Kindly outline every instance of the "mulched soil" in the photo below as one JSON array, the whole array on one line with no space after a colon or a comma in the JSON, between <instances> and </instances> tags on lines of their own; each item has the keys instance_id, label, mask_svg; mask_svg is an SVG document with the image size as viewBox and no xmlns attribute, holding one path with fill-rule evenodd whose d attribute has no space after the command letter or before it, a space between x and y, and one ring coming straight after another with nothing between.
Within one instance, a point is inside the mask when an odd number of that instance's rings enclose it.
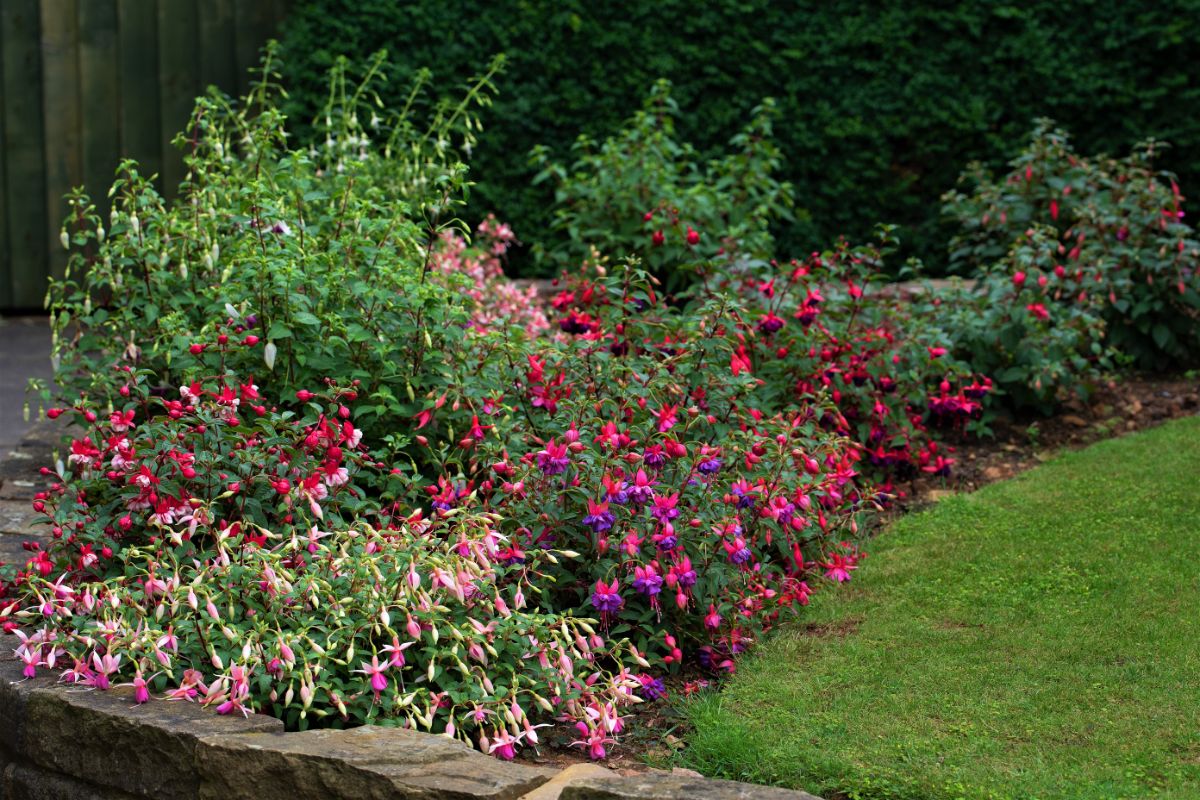
<instances>
[{"instance_id":1,"label":"mulched soil","mask_svg":"<svg viewBox=\"0 0 1200 800\"><path fill-rule=\"evenodd\" d=\"M1052 418L1031 416L996 420L993 424L994 438L965 440L953 446L955 462L950 478L923 475L895 487L901 494L897 504L899 512L925 506L955 492L971 492L989 483L1009 478L1046 460L1059 450L1080 448L1092 443L1144 429L1172 419L1200 414L1200 376L1134 376L1102 386L1087 403L1073 402Z\"/></svg>"},{"instance_id":2,"label":"mulched soil","mask_svg":"<svg viewBox=\"0 0 1200 800\"><path fill-rule=\"evenodd\" d=\"M928 506L956 492L971 492L991 482L1007 479L1050 458L1057 451L1080 448L1089 444L1155 426L1168 420L1200 414L1200 376L1129 376L1101 387L1088 402L1069 403L1057 416L1002 418L992 424L994 435L991 439L961 441L953 446L954 468L950 478L923 475L896 485L898 499L883 521ZM604 765L624 774L646 772L654 764L666 765L684 745L686 722L670 702L657 701L632 708L618 746L611 747ZM560 768L588 761L586 753L570 744L570 730L544 729L539 748L525 748L519 757L523 762ZM698 673L668 678L666 682L670 697L681 697L684 682L713 677ZM809 625L805 630L813 636L846 635L851 631L831 630Z\"/></svg>"}]
</instances>

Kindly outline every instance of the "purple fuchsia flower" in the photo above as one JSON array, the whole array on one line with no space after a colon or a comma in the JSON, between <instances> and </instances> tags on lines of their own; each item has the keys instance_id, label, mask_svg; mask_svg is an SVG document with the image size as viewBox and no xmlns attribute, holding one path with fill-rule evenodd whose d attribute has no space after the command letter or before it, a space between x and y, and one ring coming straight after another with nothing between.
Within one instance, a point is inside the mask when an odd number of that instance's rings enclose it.
<instances>
[{"instance_id":1,"label":"purple fuchsia flower","mask_svg":"<svg viewBox=\"0 0 1200 800\"><path fill-rule=\"evenodd\" d=\"M652 536L657 548L661 551L668 551L674 549L678 543L678 537L673 526L669 523L664 523L660 531L659 531Z\"/></svg>"},{"instance_id":2,"label":"purple fuchsia flower","mask_svg":"<svg viewBox=\"0 0 1200 800\"><path fill-rule=\"evenodd\" d=\"M785 325L785 321L772 312L769 312L760 319L757 326L760 331L767 334L772 334L780 330Z\"/></svg>"},{"instance_id":3,"label":"purple fuchsia flower","mask_svg":"<svg viewBox=\"0 0 1200 800\"><path fill-rule=\"evenodd\" d=\"M608 509L609 505L608 502L596 502L589 499L587 502L588 508L588 513L583 519L583 523L591 528L594 532L598 534L611 529L614 521L614 516Z\"/></svg>"},{"instance_id":4,"label":"purple fuchsia flower","mask_svg":"<svg viewBox=\"0 0 1200 800\"><path fill-rule=\"evenodd\" d=\"M654 483L646 474L644 470L640 469L635 473L633 484L628 491L628 497L633 503L643 504L651 502L655 496L652 487Z\"/></svg>"},{"instance_id":5,"label":"purple fuchsia flower","mask_svg":"<svg viewBox=\"0 0 1200 800\"><path fill-rule=\"evenodd\" d=\"M690 557L683 556L669 569L678 585L686 589L691 588L697 581L698 577L691 564Z\"/></svg>"},{"instance_id":6,"label":"purple fuchsia flower","mask_svg":"<svg viewBox=\"0 0 1200 800\"><path fill-rule=\"evenodd\" d=\"M697 466L698 471L705 475L712 475L719 471L722 467L722 463L719 457L719 450L715 448L711 448L707 446L703 446L701 452L701 459Z\"/></svg>"},{"instance_id":7,"label":"purple fuchsia flower","mask_svg":"<svg viewBox=\"0 0 1200 800\"><path fill-rule=\"evenodd\" d=\"M667 693L666 687L661 679L643 673L637 676L642 686L642 693L647 699L654 700L660 699L666 697Z\"/></svg>"},{"instance_id":8,"label":"purple fuchsia flower","mask_svg":"<svg viewBox=\"0 0 1200 800\"><path fill-rule=\"evenodd\" d=\"M607 474L602 477L602 484L609 501L619 505L623 505L629 502L629 495L627 489L627 483L621 478L614 478Z\"/></svg>"},{"instance_id":9,"label":"purple fuchsia flower","mask_svg":"<svg viewBox=\"0 0 1200 800\"><path fill-rule=\"evenodd\" d=\"M537 453L537 465L546 476L561 474L566 471L569 464L568 450L565 444L560 444L551 439L546 444L545 449Z\"/></svg>"},{"instance_id":10,"label":"purple fuchsia flower","mask_svg":"<svg viewBox=\"0 0 1200 800\"><path fill-rule=\"evenodd\" d=\"M614 579L610 585L601 580L597 580L591 598L591 603L601 614L608 615L620 611L623 606L623 599L619 593L619 581Z\"/></svg>"},{"instance_id":11,"label":"purple fuchsia flower","mask_svg":"<svg viewBox=\"0 0 1200 800\"><path fill-rule=\"evenodd\" d=\"M738 479L731 487L731 494L737 498L737 508L742 509L754 507L755 502L753 495L757 492L745 479Z\"/></svg>"},{"instance_id":12,"label":"purple fuchsia flower","mask_svg":"<svg viewBox=\"0 0 1200 800\"><path fill-rule=\"evenodd\" d=\"M649 467L653 469L659 469L665 462L665 455L662 446L657 444L647 447L643 454L643 462Z\"/></svg>"},{"instance_id":13,"label":"purple fuchsia flower","mask_svg":"<svg viewBox=\"0 0 1200 800\"><path fill-rule=\"evenodd\" d=\"M680 493L676 492L668 496L662 495L655 496L653 499L653 504L650 510L651 516L661 524L665 524L677 518L680 512L677 506Z\"/></svg>"},{"instance_id":14,"label":"purple fuchsia flower","mask_svg":"<svg viewBox=\"0 0 1200 800\"><path fill-rule=\"evenodd\" d=\"M632 585L636 591L649 597L654 597L660 593L663 585L663 578L657 572L653 564L649 564L645 566L636 566L634 570L635 578Z\"/></svg>"},{"instance_id":15,"label":"purple fuchsia flower","mask_svg":"<svg viewBox=\"0 0 1200 800\"><path fill-rule=\"evenodd\" d=\"M752 559L752 554L745 541L741 536L735 536L732 541L726 540L722 543L725 549L731 562L738 565L745 564Z\"/></svg>"}]
</instances>

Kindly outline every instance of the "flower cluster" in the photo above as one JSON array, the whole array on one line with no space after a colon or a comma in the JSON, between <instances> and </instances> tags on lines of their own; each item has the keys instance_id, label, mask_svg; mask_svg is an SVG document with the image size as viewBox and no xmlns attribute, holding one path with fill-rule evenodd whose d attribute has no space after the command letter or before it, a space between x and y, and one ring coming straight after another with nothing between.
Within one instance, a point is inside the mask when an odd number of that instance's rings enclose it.
<instances>
[{"instance_id":1,"label":"flower cluster","mask_svg":"<svg viewBox=\"0 0 1200 800\"><path fill-rule=\"evenodd\" d=\"M388 482L387 472L364 452L349 409L355 390L305 392L306 413L299 419L273 412L247 419L241 401L255 395L254 386L224 378L181 388L178 399L151 398L142 375L126 372L129 405L102 418L84 404L75 409L85 426L51 489L33 502L52 528L53 543L4 576L0 617L22 640L17 652L29 677L50 669L69 682L102 690L128 680L141 703L153 695L211 705L221 714L270 711L296 729L320 722L397 724L463 738L508 759L522 742L537 743L538 717L566 720L581 731L580 743L600 758L642 685L586 617L545 612L529 601L547 567L576 557L560 549L542 549L517 559L496 515L477 510L435 510L432 516L370 499L370 488Z\"/></svg>"},{"instance_id":2,"label":"flower cluster","mask_svg":"<svg viewBox=\"0 0 1200 800\"><path fill-rule=\"evenodd\" d=\"M444 231L432 256L432 264L439 272L449 276L465 275L470 282L466 292L475 305L471 318L474 328L483 331L508 325L521 329L528 335L536 335L550 327L539 301L536 285L521 287L505 277L502 259L515 241L515 235L509 226L490 216L476 228L476 240L471 244L454 229Z\"/></svg>"}]
</instances>

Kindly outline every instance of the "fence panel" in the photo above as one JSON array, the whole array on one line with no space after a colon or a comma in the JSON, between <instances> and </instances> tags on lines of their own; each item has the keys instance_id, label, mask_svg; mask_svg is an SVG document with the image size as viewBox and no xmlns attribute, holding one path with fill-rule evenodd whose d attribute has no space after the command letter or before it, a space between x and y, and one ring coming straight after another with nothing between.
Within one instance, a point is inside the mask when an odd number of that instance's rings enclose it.
<instances>
[{"instance_id":1,"label":"fence panel","mask_svg":"<svg viewBox=\"0 0 1200 800\"><path fill-rule=\"evenodd\" d=\"M66 255L58 240L66 205L62 196L76 185L86 185L103 214L107 213L106 193L120 156L139 160L143 174L157 174L159 188L168 194L183 176L182 157L169 142L186 125L194 97L210 83L233 95L246 87L246 70L257 63L259 50L285 15L289 0L0 0L0 311L40 309L48 276L61 275Z\"/></svg>"}]
</instances>

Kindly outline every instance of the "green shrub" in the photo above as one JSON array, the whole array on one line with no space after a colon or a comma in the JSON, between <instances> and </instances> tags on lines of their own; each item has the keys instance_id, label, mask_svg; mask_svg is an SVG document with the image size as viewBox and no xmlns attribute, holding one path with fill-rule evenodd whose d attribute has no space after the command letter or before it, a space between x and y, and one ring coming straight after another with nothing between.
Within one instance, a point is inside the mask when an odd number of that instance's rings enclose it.
<instances>
[{"instance_id":1,"label":"green shrub","mask_svg":"<svg viewBox=\"0 0 1200 800\"><path fill-rule=\"evenodd\" d=\"M535 181L551 180L555 187L554 228L566 241L534 244L534 254L570 272L597 255L635 256L673 290L723 266L767 262L775 252L769 225L774 220L790 218L791 186L773 178L781 163L773 137L774 102L768 99L755 109L746 129L731 140L728 153L700 167L700 157L691 145L677 141L676 124L681 112L666 81L657 82L640 110L620 131L599 144L583 135L575 144L576 162L569 167L550 161L546 147L535 148L534 161L542 168Z\"/></svg>"},{"instance_id":2,"label":"green shrub","mask_svg":"<svg viewBox=\"0 0 1200 800\"><path fill-rule=\"evenodd\" d=\"M320 0L295 5L284 30L285 76L293 95L292 118L306 123L324 106L324 73L337 56L389 48L398 60L389 101L401 103L407 80L419 67L434 66L439 80L466 80L492 53L507 52L511 66L471 161L479 182L468 217L479 220L488 210L503 214L528 241L542 241L551 223L552 187L530 185L536 169L524 161L533 146L546 143L554 160L566 160L578 133L601 139L619 128L656 78L669 79L680 107L679 137L695 144L703 159L720 152L764 96L779 98L778 141L799 206L810 213L776 232L783 253L805 254L842 235L861 240L880 222L902 224L901 236L934 270L944 264L944 229L939 228L937 199L970 159L991 159L995 167L1020 146L1032 118L1051 113L1078 135L1084 151L1119 151L1150 134L1176 142L1167 164L1189 183L1200 179L1200 129L1195 124L1200 87L1191 77L1200 46L1194 3L1176 0L1151 5L1110 0L1036 0L1026 3L864 4L847 1L802 4L749 0L623 4L533 0L517 4L483 4L461 0Z\"/></svg>"},{"instance_id":3,"label":"green shrub","mask_svg":"<svg viewBox=\"0 0 1200 800\"><path fill-rule=\"evenodd\" d=\"M474 107L490 96L490 74L479 79L460 99L433 104L427 124L417 114L415 101L393 115L378 107L373 91L383 59L373 58L362 82L348 81L344 61L333 67L318 147L289 147L270 55L260 85L239 105L215 93L199 99L186 136L179 137L189 172L176 202L167 205L132 162L123 163L112 189L112 217L101 221L83 190L73 193L63 235L72 252L66 280L51 284L48 299L54 330L58 385L70 399L85 393L94 402L117 403L124 378L113 366L129 365L148 370L165 387L229 370L257 384L266 404L287 403L296 391L322 386L327 378L359 382L365 401L358 414L371 442L403 446L416 395L445 384L448 368L443 353L459 346L477 309L461 278L438 266L466 190L465 169L450 141L470 144ZM421 78L410 92L423 99L428 80Z\"/></svg>"},{"instance_id":4,"label":"green shrub","mask_svg":"<svg viewBox=\"0 0 1200 800\"><path fill-rule=\"evenodd\" d=\"M1154 159L1164 146L1151 140L1123 158L1078 156L1064 132L1043 119L1007 174L995 179L977 164L963 176L964 190L946 194L946 210L962 227L952 246L954 260L966 270L980 271L977 303L947 302L961 311L975 304L981 315L962 320L972 359L977 367L991 371L1001 384L1025 384L1034 389L1087 377L1101 352L1101 341L1146 368L1157 369L1194 362L1200 355L1200 242L1185 218L1182 194L1173 175L1155 170ZM996 341L998 333L1008 364L989 356L986 339ZM1014 324L1029 332L1014 333Z\"/></svg>"}]
</instances>

